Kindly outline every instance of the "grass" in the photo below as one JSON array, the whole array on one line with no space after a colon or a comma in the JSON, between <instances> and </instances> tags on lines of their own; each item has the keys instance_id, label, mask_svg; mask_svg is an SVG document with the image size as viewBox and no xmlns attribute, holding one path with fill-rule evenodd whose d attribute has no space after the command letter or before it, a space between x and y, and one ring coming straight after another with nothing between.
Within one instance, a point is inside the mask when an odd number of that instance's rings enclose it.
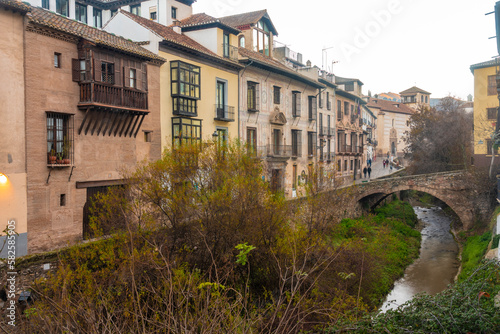
<instances>
[{"instance_id":1,"label":"grass","mask_svg":"<svg viewBox=\"0 0 500 334\"><path fill-rule=\"evenodd\" d=\"M465 243L462 253L462 270L459 276L459 281L461 281L468 277L479 264L483 258L487 250L490 241L492 237L491 231L490 233L489 231L481 235L472 236L468 237Z\"/></svg>"}]
</instances>

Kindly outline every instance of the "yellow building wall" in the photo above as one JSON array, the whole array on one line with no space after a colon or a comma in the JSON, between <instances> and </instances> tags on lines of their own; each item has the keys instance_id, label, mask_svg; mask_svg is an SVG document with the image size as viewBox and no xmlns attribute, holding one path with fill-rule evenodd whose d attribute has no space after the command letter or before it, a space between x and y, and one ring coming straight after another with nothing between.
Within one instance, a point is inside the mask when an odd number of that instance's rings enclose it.
<instances>
[{"instance_id":1,"label":"yellow building wall","mask_svg":"<svg viewBox=\"0 0 500 334\"><path fill-rule=\"evenodd\" d=\"M497 94L493 95L488 95L488 76L496 74L496 68L493 66L491 67L475 69L474 72L474 154L491 156L490 152L487 152L487 139L491 139L491 136L495 129L495 121L488 120L487 113L487 108L494 108L499 106L499 103Z\"/></svg>"},{"instance_id":2,"label":"yellow building wall","mask_svg":"<svg viewBox=\"0 0 500 334\"><path fill-rule=\"evenodd\" d=\"M168 53L160 50L159 55L168 60L161 68L161 76L160 80L161 92L161 120L162 150L171 147L172 143L172 117L178 116L173 114L171 91L170 62L178 60L200 67L200 79L201 83L200 92L201 98L197 101L198 115L190 118L202 119L202 140L212 140L212 135L217 127L228 128L228 139L233 139L238 138L238 74L215 67L204 63L181 57L175 54ZM228 106L234 107L234 121L230 122L218 121L214 120L215 115L216 93L216 84L218 78L227 81L227 102Z\"/></svg>"}]
</instances>

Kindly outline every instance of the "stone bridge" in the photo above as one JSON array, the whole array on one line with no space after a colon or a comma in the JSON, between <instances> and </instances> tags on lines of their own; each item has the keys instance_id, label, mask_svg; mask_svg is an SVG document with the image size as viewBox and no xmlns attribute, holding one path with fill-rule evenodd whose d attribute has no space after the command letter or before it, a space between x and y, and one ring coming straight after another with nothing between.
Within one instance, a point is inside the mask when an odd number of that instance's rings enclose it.
<instances>
[{"instance_id":1,"label":"stone bridge","mask_svg":"<svg viewBox=\"0 0 500 334\"><path fill-rule=\"evenodd\" d=\"M486 218L491 207L491 201L487 189L479 192L470 174L463 171L457 171L455 172L447 172L410 176L397 176L389 178L372 180L372 181L355 185L350 187L352 202L351 201L353 213L359 213L363 211L372 210L378 205L387 197L394 193L409 190L413 190L427 193L437 198L447 204L457 215L461 220L463 229L467 230L472 228L476 219L482 219Z\"/></svg>"}]
</instances>

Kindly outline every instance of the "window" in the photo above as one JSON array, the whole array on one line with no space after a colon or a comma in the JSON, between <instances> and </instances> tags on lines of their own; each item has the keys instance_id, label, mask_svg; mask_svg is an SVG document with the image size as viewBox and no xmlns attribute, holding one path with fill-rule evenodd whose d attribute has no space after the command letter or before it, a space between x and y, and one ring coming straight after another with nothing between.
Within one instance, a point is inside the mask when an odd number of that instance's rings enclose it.
<instances>
[{"instance_id":1,"label":"window","mask_svg":"<svg viewBox=\"0 0 500 334\"><path fill-rule=\"evenodd\" d=\"M421 103L425 102L424 101L424 97L425 96L421 95Z\"/></svg>"},{"instance_id":2,"label":"window","mask_svg":"<svg viewBox=\"0 0 500 334\"><path fill-rule=\"evenodd\" d=\"M179 147L183 145L201 145L202 139L202 120L189 118L174 117L172 120L172 131L173 147L175 148Z\"/></svg>"},{"instance_id":3,"label":"window","mask_svg":"<svg viewBox=\"0 0 500 334\"><path fill-rule=\"evenodd\" d=\"M256 128L247 128L247 148L249 153L252 154L256 154L257 150L257 132Z\"/></svg>"},{"instance_id":4,"label":"window","mask_svg":"<svg viewBox=\"0 0 500 334\"><path fill-rule=\"evenodd\" d=\"M155 11L151 12L150 13L150 20L152 20L156 21L157 19L157 12Z\"/></svg>"},{"instance_id":5,"label":"window","mask_svg":"<svg viewBox=\"0 0 500 334\"><path fill-rule=\"evenodd\" d=\"M49 0L42 0L42 8L47 9L49 9Z\"/></svg>"},{"instance_id":6,"label":"window","mask_svg":"<svg viewBox=\"0 0 500 334\"><path fill-rule=\"evenodd\" d=\"M318 95L318 100L319 108L323 108L323 101L322 97L323 93L321 91L321 89Z\"/></svg>"},{"instance_id":7,"label":"window","mask_svg":"<svg viewBox=\"0 0 500 334\"><path fill-rule=\"evenodd\" d=\"M353 161L354 160L350 160L350 169L352 172L354 168Z\"/></svg>"},{"instance_id":8,"label":"window","mask_svg":"<svg viewBox=\"0 0 500 334\"><path fill-rule=\"evenodd\" d=\"M227 90L226 92L227 86L225 81L223 81L217 80L216 85L216 118L219 119L225 119L229 118L228 112L227 101Z\"/></svg>"},{"instance_id":9,"label":"window","mask_svg":"<svg viewBox=\"0 0 500 334\"><path fill-rule=\"evenodd\" d=\"M173 19L177 19L177 8L175 7L171 7L171 18Z\"/></svg>"},{"instance_id":10,"label":"window","mask_svg":"<svg viewBox=\"0 0 500 334\"><path fill-rule=\"evenodd\" d=\"M347 161L345 158L344 163L344 171L347 171Z\"/></svg>"},{"instance_id":11,"label":"window","mask_svg":"<svg viewBox=\"0 0 500 334\"><path fill-rule=\"evenodd\" d=\"M280 97L281 87L275 86L274 85L273 98L274 104L280 104Z\"/></svg>"},{"instance_id":12,"label":"window","mask_svg":"<svg viewBox=\"0 0 500 334\"><path fill-rule=\"evenodd\" d=\"M217 146L219 150L225 152L228 142L228 129L226 128L219 128L219 126L216 130L218 136L217 137Z\"/></svg>"},{"instance_id":13,"label":"window","mask_svg":"<svg viewBox=\"0 0 500 334\"><path fill-rule=\"evenodd\" d=\"M245 38L244 36L240 36L239 39L239 46L243 48L245 47Z\"/></svg>"},{"instance_id":14,"label":"window","mask_svg":"<svg viewBox=\"0 0 500 334\"><path fill-rule=\"evenodd\" d=\"M171 64L171 95L173 98L173 110L174 114L178 114L192 116L197 116L197 100L200 99L200 67L179 61L174 61L169 64Z\"/></svg>"},{"instance_id":15,"label":"window","mask_svg":"<svg viewBox=\"0 0 500 334\"><path fill-rule=\"evenodd\" d=\"M308 156L311 157L315 156L316 154L316 144L317 140L316 133L314 132L308 132Z\"/></svg>"},{"instance_id":16,"label":"window","mask_svg":"<svg viewBox=\"0 0 500 334\"><path fill-rule=\"evenodd\" d=\"M87 6L76 2L75 5L75 18L76 20L84 23L87 24Z\"/></svg>"},{"instance_id":17,"label":"window","mask_svg":"<svg viewBox=\"0 0 500 334\"><path fill-rule=\"evenodd\" d=\"M94 17L93 23L95 27L100 28L102 27L102 10L95 8L93 10L93 19Z\"/></svg>"},{"instance_id":18,"label":"window","mask_svg":"<svg viewBox=\"0 0 500 334\"><path fill-rule=\"evenodd\" d=\"M114 64L112 63L105 62L101 62L101 81L105 83L114 84Z\"/></svg>"},{"instance_id":19,"label":"window","mask_svg":"<svg viewBox=\"0 0 500 334\"><path fill-rule=\"evenodd\" d=\"M61 203L59 203L61 207L66 206L66 194L60 194L60 200L59 202Z\"/></svg>"},{"instance_id":20,"label":"window","mask_svg":"<svg viewBox=\"0 0 500 334\"><path fill-rule=\"evenodd\" d=\"M490 75L492 76L488 76L488 88L487 95L495 95L497 94L496 75Z\"/></svg>"},{"instance_id":21,"label":"window","mask_svg":"<svg viewBox=\"0 0 500 334\"><path fill-rule=\"evenodd\" d=\"M488 120L497 120L497 108L487 108L487 114Z\"/></svg>"},{"instance_id":22,"label":"window","mask_svg":"<svg viewBox=\"0 0 500 334\"><path fill-rule=\"evenodd\" d=\"M130 13L135 14L133 15L141 16L141 5L139 4L135 5L131 5L130 8Z\"/></svg>"},{"instance_id":23,"label":"window","mask_svg":"<svg viewBox=\"0 0 500 334\"><path fill-rule=\"evenodd\" d=\"M300 130L292 130L292 157L301 157L302 155L302 131Z\"/></svg>"},{"instance_id":24,"label":"window","mask_svg":"<svg viewBox=\"0 0 500 334\"><path fill-rule=\"evenodd\" d=\"M296 190L297 186L297 165L293 165L292 174L293 179L292 182L292 189L295 190Z\"/></svg>"},{"instance_id":25,"label":"window","mask_svg":"<svg viewBox=\"0 0 500 334\"><path fill-rule=\"evenodd\" d=\"M136 69L134 69L130 68L130 74L129 72L130 78L130 83L129 87L133 88L137 88L137 80Z\"/></svg>"},{"instance_id":26,"label":"window","mask_svg":"<svg viewBox=\"0 0 500 334\"><path fill-rule=\"evenodd\" d=\"M269 57L270 45L270 35L269 28L267 24L261 20L253 30L253 45L254 51L261 53Z\"/></svg>"},{"instance_id":27,"label":"window","mask_svg":"<svg viewBox=\"0 0 500 334\"><path fill-rule=\"evenodd\" d=\"M301 93L297 91L293 91L292 94L292 116L295 117L300 117L301 115Z\"/></svg>"},{"instance_id":28,"label":"window","mask_svg":"<svg viewBox=\"0 0 500 334\"><path fill-rule=\"evenodd\" d=\"M345 86L345 90L348 91L354 91L354 82L348 82L350 83L346 83Z\"/></svg>"},{"instance_id":29,"label":"window","mask_svg":"<svg viewBox=\"0 0 500 334\"><path fill-rule=\"evenodd\" d=\"M229 58L230 54L230 49L229 51L230 44L229 33L224 32L223 37L223 55L225 58Z\"/></svg>"},{"instance_id":30,"label":"window","mask_svg":"<svg viewBox=\"0 0 500 334\"><path fill-rule=\"evenodd\" d=\"M428 103L428 96L425 96L425 103Z\"/></svg>"},{"instance_id":31,"label":"window","mask_svg":"<svg viewBox=\"0 0 500 334\"><path fill-rule=\"evenodd\" d=\"M339 121L342 120L342 103L339 99L337 102L337 118Z\"/></svg>"},{"instance_id":32,"label":"window","mask_svg":"<svg viewBox=\"0 0 500 334\"><path fill-rule=\"evenodd\" d=\"M332 133L331 128L331 119L330 115L327 115L327 134L329 137Z\"/></svg>"},{"instance_id":33,"label":"window","mask_svg":"<svg viewBox=\"0 0 500 334\"><path fill-rule=\"evenodd\" d=\"M273 129L272 136L272 153L276 156L281 156L282 154L282 133L280 129Z\"/></svg>"},{"instance_id":34,"label":"window","mask_svg":"<svg viewBox=\"0 0 500 334\"><path fill-rule=\"evenodd\" d=\"M152 135L153 131L145 130L143 130L144 136L144 141L147 142L152 142Z\"/></svg>"},{"instance_id":35,"label":"window","mask_svg":"<svg viewBox=\"0 0 500 334\"><path fill-rule=\"evenodd\" d=\"M321 135L325 135L323 127L323 117L322 113L319 113L319 122L318 127L320 135L321 137Z\"/></svg>"},{"instance_id":36,"label":"window","mask_svg":"<svg viewBox=\"0 0 500 334\"><path fill-rule=\"evenodd\" d=\"M257 83L248 81L247 84L247 107L248 111L258 111L258 85Z\"/></svg>"},{"instance_id":37,"label":"window","mask_svg":"<svg viewBox=\"0 0 500 334\"><path fill-rule=\"evenodd\" d=\"M341 159L337 160L337 171L340 172L341 170L341 160L339 160Z\"/></svg>"},{"instance_id":38,"label":"window","mask_svg":"<svg viewBox=\"0 0 500 334\"><path fill-rule=\"evenodd\" d=\"M349 102L344 102L344 113L345 115L349 115Z\"/></svg>"},{"instance_id":39,"label":"window","mask_svg":"<svg viewBox=\"0 0 500 334\"><path fill-rule=\"evenodd\" d=\"M72 115L58 113L48 112L46 121L47 121L47 163L50 164L59 164L68 165L72 163L73 132L72 125Z\"/></svg>"},{"instance_id":40,"label":"window","mask_svg":"<svg viewBox=\"0 0 500 334\"><path fill-rule=\"evenodd\" d=\"M69 16L69 0L56 0L56 12L64 16Z\"/></svg>"},{"instance_id":41,"label":"window","mask_svg":"<svg viewBox=\"0 0 500 334\"><path fill-rule=\"evenodd\" d=\"M317 104L316 97L314 96L309 96L308 101L309 102L308 109L308 113L309 121L315 121L317 117Z\"/></svg>"},{"instance_id":42,"label":"window","mask_svg":"<svg viewBox=\"0 0 500 334\"><path fill-rule=\"evenodd\" d=\"M331 110L331 100L330 102L329 92L326 92L326 100L327 110Z\"/></svg>"},{"instance_id":43,"label":"window","mask_svg":"<svg viewBox=\"0 0 500 334\"><path fill-rule=\"evenodd\" d=\"M54 67L57 68L61 68L61 53L59 53L55 52L54 55Z\"/></svg>"},{"instance_id":44,"label":"window","mask_svg":"<svg viewBox=\"0 0 500 334\"><path fill-rule=\"evenodd\" d=\"M86 60L82 59L72 59L72 71L73 81L79 82L81 81L85 81L90 79L90 66L87 67L86 62L87 64Z\"/></svg>"}]
</instances>

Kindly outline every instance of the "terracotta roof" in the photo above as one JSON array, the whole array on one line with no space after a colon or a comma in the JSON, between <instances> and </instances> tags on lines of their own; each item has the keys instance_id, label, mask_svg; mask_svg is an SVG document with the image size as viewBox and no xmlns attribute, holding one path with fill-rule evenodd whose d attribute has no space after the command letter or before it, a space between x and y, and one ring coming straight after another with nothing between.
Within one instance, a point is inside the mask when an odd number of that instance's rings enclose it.
<instances>
[{"instance_id":1,"label":"terracotta roof","mask_svg":"<svg viewBox=\"0 0 500 334\"><path fill-rule=\"evenodd\" d=\"M406 105L400 102L391 101L380 99L374 98L370 98L367 105L369 108L373 108L380 109L381 111L401 113L408 114L413 114L414 110Z\"/></svg>"},{"instance_id":2,"label":"terracotta roof","mask_svg":"<svg viewBox=\"0 0 500 334\"><path fill-rule=\"evenodd\" d=\"M107 32L54 13L38 7L31 7L31 11L28 15L32 23L44 26L70 34L90 41L98 45L104 46L124 52L149 59L153 59L162 61L166 60L145 49L133 42L122 37L116 36Z\"/></svg>"},{"instance_id":3,"label":"terracotta roof","mask_svg":"<svg viewBox=\"0 0 500 334\"><path fill-rule=\"evenodd\" d=\"M228 25L223 23L218 19L204 13L197 13L199 14L194 14L178 22L183 31L188 30L193 30L196 28L200 28L208 26L209 27L214 26L218 26L223 29L228 30L232 33L236 35L240 33L240 30ZM170 27L175 26L173 23Z\"/></svg>"},{"instance_id":4,"label":"terracotta roof","mask_svg":"<svg viewBox=\"0 0 500 334\"><path fill-rule=\"evenodd\" d=\"M13 0L0 0L0 7L1 7L15 11L25 14L30 11L30 6L23 3L19 1Z\"/></svg>"},{"instance_id":5,"label":"terracotta roof","mask_svg":"<svg viewBox=\"0 0 500 334\"><path fill-rule=\"evenodd\" d=\"M201 53L212 58L212 59L240 67L238 62L222 57L218 55L202 45L185 35L180 33L175 32L172 27L168 27L161 24L145 18L132 14L127 11L120 10L120 12L134 21L155 33L166 41Z\"/></svg>"},{"instance_id":6,"label":"terracotta roof","mask_svg":"<svg viewBox=\"0 0 500 334\"><path fill-rule=\"evenodd\" d=\"M300 81L307 83L316 88L324 88L325 86L317 81L303 75L291 69L280 62L272 58L265 56L262 54L245 48L239 47L239 53L241 57L246 59L240 59L241 62L245 62L253 65L251 66L263 67L269 70L283 75L288 76Z\"/></svg>"},{"instance_id":7,"label":"terracotta roof","mask_svg":"<svg viewBox=\"0 0 500 334\"><path fill-rule=\"evenodd\" d=\"M278 35L277 31L272 22L266 10L262 10L244 13L228 16L223 17L219 18L221 22L229 26L239 29L245 26L258 24L257 23L264 17L269 24L269 28L272 29L273 35L277 36Z\"/></svg>"},{"instance_id":8,"label":"terracotta roof","mask_svg":"<svg viewBox=\"0 0 500 334\"><path fill-rule=\"evenodd\" d=\"M428 94L430 95L431 93L421 89L415 86L412 87L399 93L400 95L407 94L414 94L419 93Z\"/></svg>"},{"instance_id":9,"label":"terracotta roof","mask_svg":"<svg viewBox=\"0 0 500 334\"><path fill-rule=\"evenodd\" d=\"M496 58L497 59L494 59L479 63L471 65L470 68L470 69L473 75L474 74L474 70L477 69L489 67L497 66L497 63L500 64L500 59Z\"/></svg>"}]
</instances>

